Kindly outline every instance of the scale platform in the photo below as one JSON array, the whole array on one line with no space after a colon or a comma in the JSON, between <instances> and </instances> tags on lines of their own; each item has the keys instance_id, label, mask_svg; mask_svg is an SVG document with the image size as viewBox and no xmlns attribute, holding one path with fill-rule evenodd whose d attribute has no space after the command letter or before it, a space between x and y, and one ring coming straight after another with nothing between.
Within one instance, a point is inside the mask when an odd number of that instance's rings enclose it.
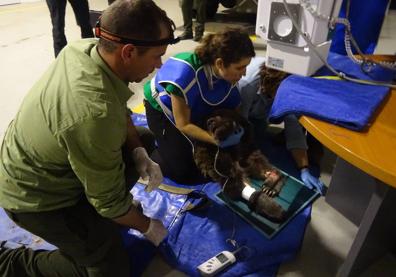
<instances>
[{"instance_id":1,"label":"scale platform","mask_svg":"<svg viewBox=\"0 0 396 277\"><path fill-rule=\"evenodd\" d=\"M229 198L221 191L215 196L223 203L249 223L269 239L273 238L276 234L284 228L296 215L320 196L318 192L309 189L299 180L281 171L286 179L283 187L279 194L274 199L277 203L281 205L286 212L286 219L280 223L276 223L250 210L246 203L238 200L234 201ZM263 181L251 180L251 185L258 190L260 191Z\"/></svg>"}]
</instances>

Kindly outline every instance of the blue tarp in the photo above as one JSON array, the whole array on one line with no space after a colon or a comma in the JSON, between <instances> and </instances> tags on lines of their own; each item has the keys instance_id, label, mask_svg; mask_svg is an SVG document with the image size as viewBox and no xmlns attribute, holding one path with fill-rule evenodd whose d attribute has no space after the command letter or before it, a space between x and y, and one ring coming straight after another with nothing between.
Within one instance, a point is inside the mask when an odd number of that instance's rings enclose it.
<instances>
[{"instance_id":1,"label":"blue tarp","mask_svg":"<svg viewBox=\"0 0 396 277\"><path fill-rule=\"evenodd\" d=\"M268 239L225 206L215 195L221 189L218 183L207 183L202 190L211 200L210 206L197 211L184 212L180 209L174 221L168 219L164 210L165 205L158 206L159 199L165 199L165 203L171 204L172 209L179 209L181 205L174 205L169 202L169 193L158 191L150 194L144 191L143 185L136 185L132 191L135 199L141 201L146 215L165 219L165 223L169 229L169 236L166 242L161 245L160 249L168 263L191 276L198 276L197 266L213 256L224 250L233 251L237 249L227 240L232 239L236 241L238 245L247 247L239 261L225 272L223 276L274 276L280 263L292 260L295 256L301 245L306 225L310 217L311 207L306 208L299 214L276 236L272 240Z\"/></svg>"},{"instance_id":2,"label":"blue tarp","mask_svg":"<svg viewBox=\"0 0 396 277\"><path fill-rule=\"evenodd\" d=\"M121 229L122 234L130 256L130 260L133 276L138 276L142 273L156 253L160 251L167 262L174 267L186 273L190 276L194 276L198 274L196 267L207 259L224 250L235 251L235 247L226 239L234 239L239 246L246 246L238 262L232 266L220 276L275 276L281 262L291 261L300 249L303 239L306 226L310 219L311 205L300 213L282 230L271 241L224 205L215 195L220 189L219 183L211 183L190 187L164 179L165 184L186 188L193 188L197 191L190 196L171 193L160 190L156 190L151 193L144 192L144 186L137 183L131 191L135 199L140 202L146 215L162 220L169 230L169 238L157 249L138 232L125 228ZM11 222L0 208L0 238L22 243L37 249L55 249L51 245L20 228ZM195 196L206 194L210 201L210 205L205 208L185 212L184 208L189 203L197 203L200 199ZM134 114L133 119L137 126L145 126L146 122L144 115ZM278 152L274 155L278 159L288 161L288 157ZM276 165L286 171L281 162Z\"/></svg>"}]
</instances>

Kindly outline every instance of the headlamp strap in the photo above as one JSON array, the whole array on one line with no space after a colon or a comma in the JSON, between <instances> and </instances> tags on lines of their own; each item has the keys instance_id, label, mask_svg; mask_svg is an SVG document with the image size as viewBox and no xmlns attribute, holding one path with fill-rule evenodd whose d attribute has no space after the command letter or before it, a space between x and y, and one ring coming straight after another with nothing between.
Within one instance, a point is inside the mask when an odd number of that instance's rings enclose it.
<instances>
[{"instance_id":1,"label":"headlamp strap","mask_svg":"<svg viewBox=\"0 0 396 277\"><path fill-rule=\"evenodd\" d=\"M123 37L115 34L109 31L108 31L100 26L100 17L96 24L95 29L95 37L118 43L127 44L132 44L136 46L141 46L152 47L166 45L170 44L174 44L180 41L180 38L178 37L175 38L172 33L172 36L168 38L157 40L143 40L128 38Z\"/></svg>"}]
</instances>

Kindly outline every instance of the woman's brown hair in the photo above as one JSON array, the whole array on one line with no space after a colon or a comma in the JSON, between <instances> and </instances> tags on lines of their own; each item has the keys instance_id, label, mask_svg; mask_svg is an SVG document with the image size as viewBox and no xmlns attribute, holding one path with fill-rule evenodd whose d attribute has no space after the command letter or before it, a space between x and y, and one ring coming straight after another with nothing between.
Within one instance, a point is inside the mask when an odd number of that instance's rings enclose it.
<instances>
[{"instance_id":1,"label":"woman's brown hair","mask_svg":"<svg viewBox=\"0 0 396 277\"><path fill-rule=\"evenodd\" d=\"M241 59L255 56L255 53L252 41L250 40L249 36L246 32L239 28L227 28L224 30L216 33L205 35L201 41L200 45L195 49L195 52L201 60L203 64L213 64L217 58L222 58L225 67L229 66L230 64L239 62Z\"/></svg>"}]
</instances>

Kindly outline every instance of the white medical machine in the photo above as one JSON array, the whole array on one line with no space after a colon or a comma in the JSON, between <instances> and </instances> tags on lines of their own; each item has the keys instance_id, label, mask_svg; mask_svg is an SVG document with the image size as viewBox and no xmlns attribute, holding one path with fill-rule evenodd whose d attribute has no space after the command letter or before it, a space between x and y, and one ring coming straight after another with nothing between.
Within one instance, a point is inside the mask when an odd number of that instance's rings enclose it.
<instances>
[{"instance_id":1,"label":"white medical machine","mask_svg":"<svg viewBox=\"0 0 396 277\"><path fill-rule=\"evenodd\" d=\"M268 67L295 74L306 76L310 76L322 66L327 58L331 42L329 35L329 30L332 18L337 17L341 6L342 0L259 0L258 4L256 28L256 34L267 42L266 58L266 64ZM322 59L317 56L320 55Z\"/></svg>"}]
</instances>

